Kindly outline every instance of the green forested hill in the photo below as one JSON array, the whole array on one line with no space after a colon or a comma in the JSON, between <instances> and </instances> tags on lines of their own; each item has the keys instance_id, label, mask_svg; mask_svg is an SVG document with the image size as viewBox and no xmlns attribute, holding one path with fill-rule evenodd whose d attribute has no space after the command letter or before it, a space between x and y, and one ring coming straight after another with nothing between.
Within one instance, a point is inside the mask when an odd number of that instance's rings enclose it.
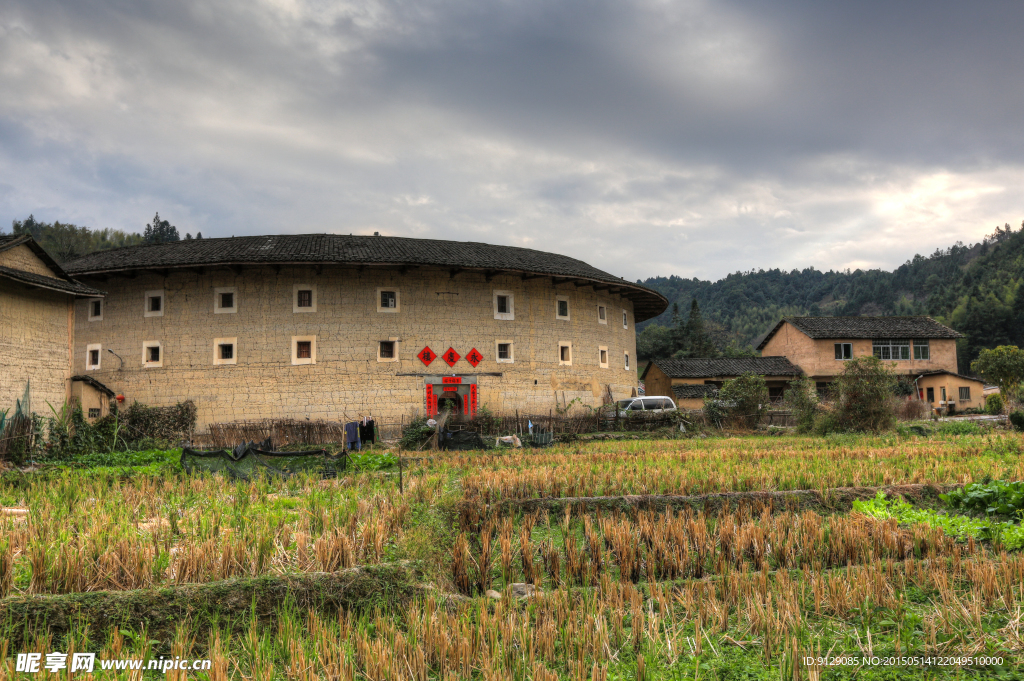
<instances>
[{"instance_id":1,"label":"green forested hill","mask_svg":"<svg viewBox=\"0 0 1024 681\"><path fill-rule=\"evenodd\" d=\"M928 256L916 255L894 271L868 270L822 272L812 268L787 272L776 269L734 273L716 282L670 277L651 278L641 282L664 293L675 304L659 317L642 324L637 353L642 359L656 357L665 352L665 346L656 341L666 330L651 327L671 327L675 307L684 318L694 298L698 302L708 331L722 350L741 351L749 348L784 315L929 315L967 335L960 343L960 361L963 371L982 348L1005 344L1024 345L1024 291L1019 287L1024 276L1024 223L1021 230L998 228L982 242L970 246L959 243Z\"/></svg>"}]
</instances>

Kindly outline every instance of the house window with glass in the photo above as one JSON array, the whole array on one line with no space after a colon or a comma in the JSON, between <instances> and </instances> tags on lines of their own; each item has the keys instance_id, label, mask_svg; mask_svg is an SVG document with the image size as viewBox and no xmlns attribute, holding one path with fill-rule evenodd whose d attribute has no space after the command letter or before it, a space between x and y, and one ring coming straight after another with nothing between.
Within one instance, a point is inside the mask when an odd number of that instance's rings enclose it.
<instances>
[{"instance_id":1,"label":"house window with glass","mask_svg":"<svg viewBox=\"0 0 1024 681\"><path fill-rule=\"evenodd\" d=\"M875 357L884 360L909 360L911 356L910 351L910 341L907 339L877 339L872 341L873 345L873 353Z\"/></svg>"},{"instance_id":2,"label":"house window with glass","mask_svg":"<svg viewBox=\"0 0 1024 681\"><path fill-rule=\"evenodd\" d=\"M93 299L89 301L89 308L88 321L102 321L103 302L102 299Z\"/></svg>"},{"instance_id":3,"label":"house window with glass","mask_svg":"<svg viewBox=\"0 0 1024 681\"><path fill-rule=\"evenodd\" d=\"M970 387L959 387L959 401L970 401L971 398L970 393Z\"/></svg>"},{"instance_id":4,"label":"house window with glass","mask_svg":"<svg viewBox=\"0 0 1024 681\"><path fill-rule=\"evenodd\" d=\"M930 349L928 340L913 340L913 352L915 360L930 360Z\"/></svg>"},{"instance_id":5,"label":"house window with glass","mask_svg":"<svg viewBox=\"0 0 1024 681\"><path fill-rule=\"evenodd\" d=\"M836 360L849 360L853 358L852 351L852 343L835 343L834 346Z\"/></svg>"},{"instance_id":6,"label":"house window with glass","mask_svg":"<svg viewBox=\"0 0 1024 681\"><path fill-rule=\"evenodd\" d=\"M558 297L556 301L556 318L566 320L570 319L569 302L568 298L562 297Z\"/></svg>"},{"instance_id":7,"label":"house window with glass","mask_svg":"<svg viewBox=\"0 0 1024 681\"><path fill-rule=\"evenodd\" d=\"M392 359L395 355L395 343L392 341L380 341L379 348L379 357L382 359Z\"/></svg>"},{"instance_id":8,"label":"house window with glass","mask_svg":"<svg viewBox=\"0 0 1024 681\"><path fill-rule=\"evenodd\" d=\"M496 349L497 361L503 363L511 363L514 359L512 343L507 341L498 341L496 344Z\"/></svg>"}]
</instances>

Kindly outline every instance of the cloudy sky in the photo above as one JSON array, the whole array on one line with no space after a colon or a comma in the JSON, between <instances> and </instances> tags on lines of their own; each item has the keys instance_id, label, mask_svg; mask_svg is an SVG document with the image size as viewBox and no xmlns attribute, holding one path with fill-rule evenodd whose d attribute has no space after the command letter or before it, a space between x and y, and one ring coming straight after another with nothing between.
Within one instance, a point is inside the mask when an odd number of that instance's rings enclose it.
<instances>
[{"instance_id":1,"label":"cloudy sky","mask_svg":"<svg viewBox=\"0 0 1024 681\"><path fill-rule=\"evenodd\" d=\"M311 232L372 233L510 244L566 253L628 278L675 274L708 278L757 267L892 268L916 253L980 238L998 224L1024 219L1024 51L1019 44L1024 8L1021 2L764 2L641 0L503 0L369 0L358 2L303 0L3 0L0 4L0 226L25 216L141 232L156 210L184 231L211 236Z\"/></svg>"}]
</instances>

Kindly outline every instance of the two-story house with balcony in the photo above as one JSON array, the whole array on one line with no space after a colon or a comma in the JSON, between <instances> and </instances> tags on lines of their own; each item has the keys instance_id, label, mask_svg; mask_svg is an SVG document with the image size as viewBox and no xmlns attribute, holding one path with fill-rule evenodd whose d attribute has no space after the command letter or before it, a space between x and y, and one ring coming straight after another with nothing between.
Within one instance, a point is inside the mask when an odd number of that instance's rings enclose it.
<instances>
[{"instance_id":1,"label":"two-story house with balcony","mask_svg":"<svg viewBox=\"0 0 1024 681\"><path fill-rule=\"evenodd\" d=\"M920 398L936 409L957 409L978 408L984 405L983 381L958 373L955 341L963 335L926 316L900 317L784 317L763 339L757 347L763 357L785 357L815 381L821 391L843 370L845 362L855 358L873 355L886 362L893 362L897 373L908 375L915 381Z\"/></svg>"}]
</instances>

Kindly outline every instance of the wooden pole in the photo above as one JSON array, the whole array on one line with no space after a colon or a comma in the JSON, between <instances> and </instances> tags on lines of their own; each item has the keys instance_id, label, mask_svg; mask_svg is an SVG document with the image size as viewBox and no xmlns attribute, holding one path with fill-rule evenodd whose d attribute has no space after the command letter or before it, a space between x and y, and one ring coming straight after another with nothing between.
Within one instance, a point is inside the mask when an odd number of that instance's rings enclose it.
<instances>
[{"instance_id":1,"label":"wooden pole","mask_svg":"<svg viewBox=\"0 0 1024 681\"><path fill-rule=\"evenodd\" d=\"M399 484L400 494L404 495L403 472L403 463L400 445L398 448L398 456L399 478Z\"/></svg>"}]
</instances>

